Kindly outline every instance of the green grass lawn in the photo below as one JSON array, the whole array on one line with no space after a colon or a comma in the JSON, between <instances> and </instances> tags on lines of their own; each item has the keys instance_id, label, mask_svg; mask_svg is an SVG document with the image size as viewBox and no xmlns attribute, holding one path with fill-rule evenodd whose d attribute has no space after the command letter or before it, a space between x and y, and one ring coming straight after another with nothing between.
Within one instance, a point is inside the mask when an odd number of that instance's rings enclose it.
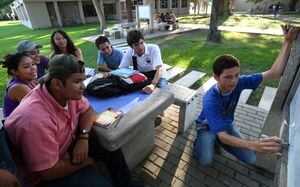
<instances>
[{"instance_id":1,"label":"green grass lawn","mask_svg":"<svg viewBox=\"0 0 300 187\"><path fill-rule=\"evenodd\" d=\"M228 26L244 27L248 27L260 29L276 29L274 30L280 29L279 25L288 23L286 21L270 18L258 16L245 14L236 14L231 16L230 16L226 19L220 18L219 23L219 25ZM204 25L208 25L210 21L210 18L206 15L190 15L188 16L180 17L179 16L178 21L182 23L195 23ZM300 23L296 23L292 22L290 23L293 24L300 27ZM298 16L293 14L289 16L293 17ZM285 18L288 15L284 15Z\"/></svg>"},{"instance_id":2,"label":"green grass lawn","mask_svg":"<svg viewBox=\"0 0 300 187\"><path fill-rule=\"evenodd\" d=\"M274 61L279 51L282 39L282 37L278 36L242 34L233 32L222 32L223 43L219 45L206 42L207 31L199 30L183 34L148 40L147 43L156 43L161 47L162 55L164 63L174 66L178 66L186 68L189 70L198 70L207 73L206 80L211 76L212 61L215 57L221 54L230 53L241 59L242 72L247 74L250 73L261 72L268 69ZM50 52L50 36L54 29L46 29L32 30L16 22L0 22L0 55L1 59L7 53L11 53L15 51L15 47L18 42L22 40L27 39L43 45L41 52L44 56L49 56ZM83 37L97 35L99 34L99 24L89 24L76 27L67 27L63 28L70 36L78 47L82 50L87 67L96 67L97 51L93 43L80 39ZM251 21L246 17L240 16L237 18L233 17L224 22L224 24L230 24L234 25L240 22L240 26L257 26L256 21L261 22L262 20ZM9 78L6 73L6 69L1 68L0 73L1 80L0 85L0 106L2 106L2 102L5 91L5 87ZM279 29L282 22L264 18L267 25L271 28L275 27ZM259 91L252 97L251 102L256 103L262 92ZM201 17L193 18L195 22L202 24L202 19L209 19ZM273 86L277 87L277 81L267 84ZM195 16L185 16L187 20ZM200 86L201 82L198 82L196 86ZM110 27L114 24L107 24ZM264 88L261 85L260 89Z\"/></svg>"}]
</instances>

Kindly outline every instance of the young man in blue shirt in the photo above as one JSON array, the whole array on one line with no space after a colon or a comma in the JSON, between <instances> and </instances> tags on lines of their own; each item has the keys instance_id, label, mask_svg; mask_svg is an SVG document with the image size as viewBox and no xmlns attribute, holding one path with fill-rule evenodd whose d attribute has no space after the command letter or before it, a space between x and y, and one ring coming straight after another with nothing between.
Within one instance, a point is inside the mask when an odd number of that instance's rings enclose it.
<instances>
[{"instance_id":1,"label":"young man in blue shirt","mask_svg":"<svg viewBox=\"0 0 300 187\"><path fill-rule=\"evenodd\" d=\"M113 47L112 46L110 43L110 42L107 37L103 36L99 36L95 41L95 44L99 51L98 54L98 63L97 61L99 71L109 72L118 68L122 59L124 54L123 53L121 49Z\"/></svg>"},{"instance_id":2,"label":"young man in blue shirt","mask_svg":"<svg viewBox=\"0 0 300 187\"><path fill-rule=\"evenodd\" d=\"M288 58L290 50L300 28L288 25L284 26L282 25L284 40L279 54L271 69L263 73L244 76L240 76L239 60L231 55L222 55L216 58L213 67L213 75L217 83L206 92L203 98L203 108L201 113L196 120L196 124L198 128L197 133L197 138L194 144L194 155L201 164L206 165L210 164L212 161L215 143L217 143L230 153L245 163L250 164L255 162L256 158L255 152L259 152L276 154L280 154L281 148L281 139L277 137L271 137L253 141L244 140L241 136L238 130L236 130L233 124L234 118L234 113L241 93L243 89L256 89L261 82L266 82L280 78L285 68Z\"/></svg>"}]
</instances>

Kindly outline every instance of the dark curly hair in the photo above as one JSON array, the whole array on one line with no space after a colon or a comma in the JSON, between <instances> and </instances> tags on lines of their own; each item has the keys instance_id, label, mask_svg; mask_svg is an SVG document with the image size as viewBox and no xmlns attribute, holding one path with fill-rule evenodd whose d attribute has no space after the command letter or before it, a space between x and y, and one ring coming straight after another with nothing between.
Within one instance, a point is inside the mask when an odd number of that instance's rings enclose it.
<instances>
[{"instance_id":1,"label":"dark curly hair","mask_svg":"<svg viewBox=\"0 0 300 187\"><path fill-rule=\"evenodd\" d=\"M28 57L28 55L27 55L23 52L19 53L8 54L4 56L2 61L0 61L0 65L1 64L3 68L7 68L7 73L9 76L13 76L13 74L11 70L18 70L19 65L21 61L24 56Z\"/></svg>"},{"instance_id":2,"label":"dark curly hair","mask_svg":"<svg viewBox=\"0 0 300 187\"><path fill-rule=\"evenodd\" d=\"M72 55L76 56L75 53L77 49L74 44L74 43L67 34L67 33L59 29L58 29L54 31L51 36L51 47L53 52L54 50L55 54L62 54L61 50L59 48L55 43L54 39L54 35L57 33L61 34L67 41L67 50L68 54L72 54Z\"/></svg>"}]
</instances>

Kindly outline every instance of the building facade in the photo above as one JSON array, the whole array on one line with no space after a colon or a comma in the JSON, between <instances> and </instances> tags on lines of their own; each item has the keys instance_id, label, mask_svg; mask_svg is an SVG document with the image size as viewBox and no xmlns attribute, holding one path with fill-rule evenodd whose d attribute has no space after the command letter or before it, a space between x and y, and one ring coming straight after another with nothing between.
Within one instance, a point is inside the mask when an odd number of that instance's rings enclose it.
<instances>
[{"instance_id":1,"label":"building facade","mask_svg":"<svg viewBox=\"0 0 300 187\"><path fill-rule=\"evenodd\" d=\"M95 22L99 22L97 15L94 5L92 0L15 0L13 3L14 10L15 9L21 23L26 26L32 29L55 27L70 26ZM176 15L188 14L189 8L189 0L132 0L133 15L134 15L135 5L143 5L150 4L155 7L155 11L159 11L166 12L172 10ZM96 0L100 6L99 8L104 12L105 20L120 20L127 19L126 6L125 0Z\"/></svg>"}]
</instances>

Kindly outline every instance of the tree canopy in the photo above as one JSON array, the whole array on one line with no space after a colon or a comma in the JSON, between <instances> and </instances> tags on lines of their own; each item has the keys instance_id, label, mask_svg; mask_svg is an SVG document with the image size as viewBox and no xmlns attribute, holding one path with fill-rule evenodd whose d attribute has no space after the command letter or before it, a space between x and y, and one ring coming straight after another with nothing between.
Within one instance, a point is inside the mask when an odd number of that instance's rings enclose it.
<instances>
[{"instance_id":1,"label":"tree canopy","mask_svg":"<svg viewBox=\"0 0 300 187\"><path fill-rule=\"evenodd\" d=\"M0 8L3 8L8 5L12 3L14 1L12 0L1 0L0 3Z\"/></svg>"}]
</instances>

